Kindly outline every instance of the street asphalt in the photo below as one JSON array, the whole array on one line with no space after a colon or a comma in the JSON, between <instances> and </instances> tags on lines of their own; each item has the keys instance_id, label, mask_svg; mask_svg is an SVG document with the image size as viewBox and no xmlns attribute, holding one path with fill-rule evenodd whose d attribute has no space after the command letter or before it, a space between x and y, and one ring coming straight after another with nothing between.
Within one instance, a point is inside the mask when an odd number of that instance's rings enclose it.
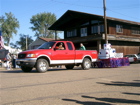
<instances>
[{"instance_id":1,"label":"street asphalt","mask_svg":"<svg viewBox=\"0 0 140 105\"><path fill-rule=\"evenodd\" d=\"M0 68L0 105L140 105L140 63L138 64L131 64L130 66L126 66L115 68L92 68L89 70L83 70L82 71L80 67L75 67L75 68L71 70L67 70L64 68L53 68L49 69L46 73L38 73L35 69L31 72L30 73L26 73L22 72L20 68L11 70L7 70L4 68Z\"/></svg>"}]
</instances>

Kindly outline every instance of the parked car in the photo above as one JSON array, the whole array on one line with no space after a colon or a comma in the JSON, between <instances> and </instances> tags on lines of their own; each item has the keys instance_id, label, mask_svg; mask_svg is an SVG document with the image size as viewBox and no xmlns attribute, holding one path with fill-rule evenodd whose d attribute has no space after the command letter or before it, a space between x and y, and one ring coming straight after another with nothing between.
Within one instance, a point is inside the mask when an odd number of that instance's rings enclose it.
<instances>
[{"instance_id":1,"label":"parked car","mask_svg":"<svg viewBox=\"0 0 140 105\"><path fill-rule=\"evenodd\" d=\"M127 54L129 55L125 55L124 57L128 57L130 63L135 63L140 62L140 55L134 54Z\"/></svg>"}]
</instances>

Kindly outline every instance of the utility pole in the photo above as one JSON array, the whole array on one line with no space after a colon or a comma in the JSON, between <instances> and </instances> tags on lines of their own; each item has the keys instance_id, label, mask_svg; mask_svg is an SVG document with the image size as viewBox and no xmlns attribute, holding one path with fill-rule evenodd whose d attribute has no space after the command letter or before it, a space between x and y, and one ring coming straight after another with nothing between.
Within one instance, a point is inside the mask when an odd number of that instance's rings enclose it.
<instances>
[{"instance_id":1,"label":"utility pole","mask_svg":"<svg viewBox=\"0 0 140 105\"><path fill-rule=\"evenodd\" d=\"M55 29L55 40L57 40L57 31Z\"/></svg>"},{"instance_id":2,"label":"utility pole","mask_svg":"<svg viewBox=\"0 0 140 105\"><path fill-rule=\"evenodd\" d=\"M104 26L105 38L105 43L108 44L107 29L107 25L106 14L106 0L103 0L104 13Z\"/></svg>"},{"instance_id":3,"label":"utility pole","mask_svg":"<svg viewBox=\"0 0 140 105\"><path fill-rule=\"evenodd\" d=\"M46 35L46 30L47 24L45 24L45 29L44 27L45 32L44 33L44 37L46 37L47 33Z\"/></svg>"}]
</instances>

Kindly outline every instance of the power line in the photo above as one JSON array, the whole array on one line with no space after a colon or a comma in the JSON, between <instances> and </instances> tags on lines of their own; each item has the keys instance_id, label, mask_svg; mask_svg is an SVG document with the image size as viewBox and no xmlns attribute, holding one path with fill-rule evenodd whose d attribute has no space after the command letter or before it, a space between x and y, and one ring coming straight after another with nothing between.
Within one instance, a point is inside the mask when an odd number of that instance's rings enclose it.
<instances>
[{"instance_id":1,"label":"power line","mask_svg":"<svg viewBox=\"0 0 140 105\"><path fill-rule=\"evenodd\" d=\"M117 8L113 7L113 9L118 10L119 10L122 9L120 10L124 9L122 10L127 9L134 9L139 8L139 6L135 6L133 7L130 6L126 7L115 7Z\"/></svg>"},{"instance_id":2,"label":"power line","mask_svg":"<svg viewBox=\"0 0 140 105\"><path fill-rule=\"evenodd\" d=\"M110 9L106 9L108 10L121 15L126 16L130 18L136 19L140 20L140 18L136 18L136 17L129 16L125 14L118 12L115 11Z\"/></svg>"},{"instance_id":3,"label":"power line","mask_svg":"<svg viewBox=\"0 0 140 105\"><path fill-rule=\"evenodd\" d=\"M66 5L75 6L83 7L94 8L98 8L102 9L104 7L101 7L89 6L83 5L72 3L70 3L62 1L52 0L54 2ZM130 9L139 8L139 4L135 4L131 5L123 5L116 7L113 6L113 9ZM123 13L117 12L111 9L106 8L108 9L107 10L111 11L111 12L119 14L125 16L130 17L128 18L139 19L140 20L139 18L134 17L127 15ZM60 8L59 10L61 10Z\"/></svg>"},{"instance_id":4,"label":"power line","mask_svg":"<svg viewBox=\"0 0 140 105\"><path fill-rule=\"evenodd\" d=\"M85 7L89 7L94 8L92 7L94 6L87 6L78 4L65 2L63 1L59 1L53 0L51 1L55 2L68 5L73 5L83 7L84 6ZM100 7L94 7L95 8L102 8Z\"/></svg>"}]
</instances>

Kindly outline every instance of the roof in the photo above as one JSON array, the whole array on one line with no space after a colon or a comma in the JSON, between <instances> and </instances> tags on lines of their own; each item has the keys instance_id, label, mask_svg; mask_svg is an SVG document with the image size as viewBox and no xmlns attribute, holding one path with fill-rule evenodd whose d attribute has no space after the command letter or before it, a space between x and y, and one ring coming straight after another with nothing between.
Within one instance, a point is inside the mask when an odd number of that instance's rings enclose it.
<instances>
[{"instance_id":1,"label":"roof","mask_svg":"<svg viewBox=\"0 0 140 105\"><path fill-rule=\"evenodd\" d=\"M55 39L49 38L47 38L39 37L39 39L43 40L48 42L53 40Z\"/></svg>"},{"instance_id":2,"label":"roof","mask_svg":"<svg viewBox=\"0 0 140 105\"><path fill-rule=\"evenodd\" d=\"M46 42L48 42L53 40L55 39L49 38L37 37L39 38L35 38L37 39L28 45L30 46L34 45L34 42L35 44L37 40L40 39ZM37 42L37 44L38 44L38 43Z\"/></svg>"},{"instance_id":3,"label":"roof","mask_svg":"<svg viewBox=\"0 0 140 105\"><path fill-rule=\"evenodd\" d=\"M69 10L65 12L54 24L49 27L49 30L60 30L60 31L71 28L71 27L75 27L79 25L79 24L83 24L88 21L92 19L92 20L94 19L103 20L104 18L104 16L100 15L93 14L81 12L70 10ZM140 25L140 22L137 22L126 20L115 18L110 17L106 17L107 20L115 21L131 24L136 25Z\"/></svg>"}]
</instances>

